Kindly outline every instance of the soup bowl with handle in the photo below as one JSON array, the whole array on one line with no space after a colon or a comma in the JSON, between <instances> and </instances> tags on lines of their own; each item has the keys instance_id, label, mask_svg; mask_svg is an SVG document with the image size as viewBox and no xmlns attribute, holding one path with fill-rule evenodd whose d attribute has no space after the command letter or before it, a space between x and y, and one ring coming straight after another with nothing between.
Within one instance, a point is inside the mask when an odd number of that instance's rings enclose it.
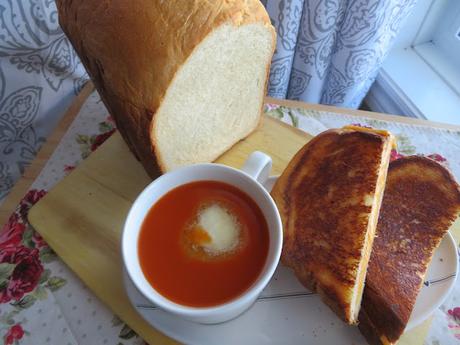
<instances>
[{"instance_id":1,"label":"soup bowl with handle","mask_svg":"<svg viewBox=\"0 0 460 345\"><path fill-rule=\"evenodd\" d=\"M257 151L251 154L240 170L224 165L212 163L197 164L179 168L169 172L156 179L143 190L131 207L124 225L121 244L123 263L129 277L140 293L144 296L153 304L167 312L194 322L209 324L219 323L233 319L245 311L254 303L273 275L280 259L283 238L281 218L278 210L268 191L264 188L263 183L268 179L272 164L271 158L262 152ZM269 237L268 252L263 268L254 282L245 292L226 303L208 307L193 307L177 303L159 293L147 280L142 269L138 253L138 241L144 219L153 205L167 193L181 185L198 181L217 181L232 185L247 194L260 208L267 224Z\"/></svg>"}]
</instances>

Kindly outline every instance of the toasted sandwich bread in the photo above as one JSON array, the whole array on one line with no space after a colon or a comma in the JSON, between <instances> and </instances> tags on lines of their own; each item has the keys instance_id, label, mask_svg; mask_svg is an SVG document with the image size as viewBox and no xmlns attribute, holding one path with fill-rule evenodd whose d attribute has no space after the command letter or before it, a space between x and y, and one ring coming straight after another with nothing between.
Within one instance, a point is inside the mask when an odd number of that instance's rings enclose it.
<instances>
[{"instance_id":1,"label":"toasted sandwich bread","mask_svg":"<svg viewBox=\"0 0 460 345\"><path fill-rule=\"evenodd\" d=\"M317 136L304 146L292 159L272 190L272 195L280 211L284 229L284 242L282 256L282 262L293 269L301 282L308 288L319 293L324 301L345 321L351 325L357 322L368 262L379 212L391 150L394 140L391 133L350 126L326 131Z\"/></svg>"},{"instance_id":2,"label":"toasted sandwich bread","mask_svg":"<svg viewBox=\"0 0 460 345\"><path fill-rule=\"evenodd\" d=\"M401 336L409 319L434 251L449 228L460 212L460 189L451 174L440 164L430 159L417 156L412 156L399 159L390 163L384 196L381 208L376 235L370 259L359 320L359 328L370 344L394 344Z\"/></svg>"}]
</instances>

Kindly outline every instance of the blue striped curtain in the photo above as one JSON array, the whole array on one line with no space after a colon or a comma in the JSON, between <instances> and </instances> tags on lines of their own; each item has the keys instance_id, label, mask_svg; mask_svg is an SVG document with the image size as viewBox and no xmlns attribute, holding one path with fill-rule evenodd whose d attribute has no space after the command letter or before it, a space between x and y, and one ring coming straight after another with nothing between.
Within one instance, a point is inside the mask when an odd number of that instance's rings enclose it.
<instances>
[{"instance_id":1,"label":"blue striped curtain","mask_svg":"<svg viewBox=\"0 0 460 345\"><path fill-rule=\"evenodd\" d=\"M271 68L268 93L272 97L300 100L307 102L327 104L353 108L358 107L369 89L403 22L410 12L417 0L264 0L263 2L277 31L277 45Z\"/></svg>"}]
</instances>

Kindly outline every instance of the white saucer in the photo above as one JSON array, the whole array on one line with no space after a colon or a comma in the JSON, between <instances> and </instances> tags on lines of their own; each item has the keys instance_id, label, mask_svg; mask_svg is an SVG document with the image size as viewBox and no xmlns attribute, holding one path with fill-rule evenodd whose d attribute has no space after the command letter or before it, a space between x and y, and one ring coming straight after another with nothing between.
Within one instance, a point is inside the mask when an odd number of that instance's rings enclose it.
<instances>
[{"instance_id":1,"label":"white saucer","mask_svg":"<svg viewBox=\"0 0 460 345\"><path fill-rule=\"evenodd\" d=\"M142 317L155 328L172 338L187 344L288 344L367 344L356 327L349 326L344 323L320 301L319 296L308 291L301 285L291 271L280 264L268 286L264 290L255 304L241 316L231 321L215 325L205 325L186 321L162 311L154 306L138 291L124 271L125 286L129 299ZM446 233L429 267L425 284L419 295L408 325L407 330L421 323L439 307L452 290L458 273L458 257L455 242L451 235ZM271 177L265 187L270 190L276 178Z\"/></svg>"}]
</instances>

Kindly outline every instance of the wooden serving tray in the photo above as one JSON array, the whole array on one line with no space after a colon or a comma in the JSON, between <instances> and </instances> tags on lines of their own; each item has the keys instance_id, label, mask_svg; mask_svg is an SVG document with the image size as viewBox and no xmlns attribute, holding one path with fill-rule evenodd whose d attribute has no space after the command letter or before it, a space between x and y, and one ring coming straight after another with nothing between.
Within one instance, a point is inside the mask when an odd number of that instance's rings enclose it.
<instances>
[{"instance_id":1,"label":"wooden serving tray","mask_svg":"<svg viewBox=\"0 0 460 345\"><path fill-rule=\"evenodd\" d=\"M144 171L141 165L133 156L119 134L115 134L68 176L59 183L29 211L29 221L61 258L87 285L91 290L145 340L151 344L159 344L174 343L174 341L155 330L140 317L127 298L123 283L120 238L125 218L136 197L151 180ZM292 157L312 136L272 118L265 116L262 125L248 137L237 144L219 158L216 162L239 168L252 151L259 150L269 154L273 160L272 174L280 174Z\"/></svg>"}]
</instances>

